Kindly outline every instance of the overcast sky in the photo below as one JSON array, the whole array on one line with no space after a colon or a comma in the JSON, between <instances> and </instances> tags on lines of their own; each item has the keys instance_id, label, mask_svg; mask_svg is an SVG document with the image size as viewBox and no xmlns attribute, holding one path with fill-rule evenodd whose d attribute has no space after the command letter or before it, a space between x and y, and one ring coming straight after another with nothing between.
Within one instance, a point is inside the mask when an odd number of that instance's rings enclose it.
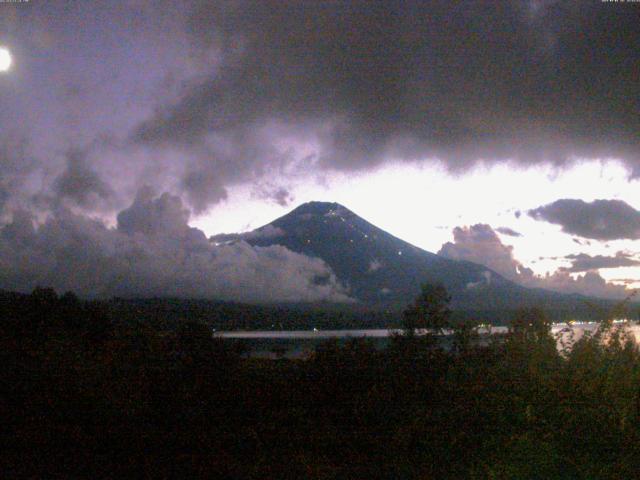
<instances>
[{"instance_id":1,"label":"overcast sky","mask_svg":"<svg viewBox=\"0 0 640 480\"><path fill-rule=\"evenodd\" d=\"M335 200L395 235L436 253L481 262L522 284L610 296L625 295L623 285L638 286L640 223L640 86L635 75L640 59L640 3L547 0L442 2L344 1L66 1L0 3L0 42L14 57L11 69L0 74L0 224L4 225L0 242L0 288L27 288L43 280L97 295L112 294L117 283L136 293L154 294L175 283L178 269L184 294L235 297L238 286L255 277L251 298L265 299L264 284L279 264L313 278L327 266L288 251L231 250L200 271L190 262L209 247L202 239L211 234L254 229L308 200ZM290 284L310 287L278 292L275 299L347 298L337 280L314 292L314 283L297 280ZM109 283L94 271L97 260L115 266ZM58 255L61 261L71 255L77 267L64 270L43 258ZM170 265L160 259L170 251L187 261ZM126 218L148 219L146 228L133 228ZM92 252L74 257L74 246ZM77 236L64 233L72 224ZM214 286L199 291L202 281Z\"/></svg>"}]
</instances>

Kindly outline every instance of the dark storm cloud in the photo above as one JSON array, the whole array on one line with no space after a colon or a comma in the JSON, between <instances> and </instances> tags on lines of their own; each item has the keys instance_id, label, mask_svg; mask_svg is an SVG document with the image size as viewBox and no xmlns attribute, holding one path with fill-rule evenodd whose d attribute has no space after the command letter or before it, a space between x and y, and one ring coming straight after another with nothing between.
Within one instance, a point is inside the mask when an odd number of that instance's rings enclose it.
<instances>
[{"instance_id":1,"label":"dark storm cloud","mask_svg":"<svg viewBox=\"0 0 640 480\"><path fill-rule=\"evenodd\" d=\"M54 183L54 191L59 200L68 199L80 206L89 209L95 209L97 204L106 202L112 197L113 193L108 185L89 165L87 161L86 153L77 149L72 149L67 154L67 162L66 167L62 174L58 177Z\"/></svg>"},{"instance_id":2,"label":"dark storm cloud","mask_svg":"<svg viewBox=\"0 0 640 480\"><path fill-rule=\"evenodd\" d=\"M281 186L267 185L259 185L254 188L251 195L254 198L273 202L283 207L289 206L295 198L287 188Z\"/></svg>"},{"instance_id":3,"label":"dark storm cloud","mask_svg":"<svg viewBox=\"0 0 640 480\"><path fill-rule=\"evenodd\" d=\"M534 288L542 288L567 293L577 293L599 297L624 298L630 293L624 286L612 284L603 279L594 268L608 268L613 262L602 257L569 256L574 262L583 264L590 263L593 267L583 275L571 276L570 273L582 271L562 268L555 272L544 276L535 275L531 269L525 266L514 257L512 246L504 245L497 234L488 224L477 224L469 227L456 227L453 231L454 241L445 243L437 254L456 260L465 260L484 265L508 279L527 287ZM610 257L619 262L626 262L622 257ZM599 263L600 267L595 266Z\"/></svg>"},{"instance_id":4,"label":"dark storm cloud","mask_svg":"<svg viewBox=\"0 0 640 480\"><path fill-rule=\"evenodd\" d=\"M289 205L293 200L293 198L289 191L285 188L277 188L266 192L266 196L273 201L279 205L285 207Z\"/></svg>"},{"instance_id":5,"label":"dark storm cloud","mask_svg":"<svg viewBox=\"0 0 640 480\"><path fill-rule=\"evenodd\" d=\"M605 268L611 268L626 267L640 265L640 261L636 260L633 256L620 251L614 256L604 256L600 255L592 256L583 253L567 255L565 258L571 261L571 266L567 267L561 268L562 271L571 272L583 272Z\"/></svg>"},{"instance_id":6,"label":"dark storm cloud","mask_svg":"<svg viewBox=\"0 0 640 480\"><path fill-rule=\"evenodd\" d=\"M188 203L196 213L202 213L210 206L227 198L227 187L243 183L256 183L272 177L286 176L285 168L296 160L290 149L277 147L273 142L284 132L280 126L269 123L262 124L255 123L248 125L239 125L235 128L226 129L213 132L207 137L195 142L170 145L180 160L169 166L176 170L180 178L174 188L183 194ZM284 187L280 190L264 191L263 198L274 199L281 204L287 201L287 191ZM295 130L287 129L287 134L295 135Z\"/></svg>"},{"instance_id":7,"label":"dark storm cloud","mask_svg":"<svg viewBox=\"0 0 640 480\"><path fill-rule=\"evenodd\" d=\"M157 235L179 235L191 230L197 230L188 226L189 212L182 204L181 198L165 193L157 199L149 186L139 192L131 206L119 213L117 217L117 229L129 235L133 235L137 233L148 236Z\"/></svg>"},{"instance_id":8,"label":"dark storm cloud","mask_svg":"<svg viewBox=\"0 0 640 480\"><path fill-rule=\"evenodd\" d=\"M522 237L522 234L510 228L506 227L499 227L494 230L505 235L515 237Z\"/></svg>"},{"instance_id":9,"label":"dark storm cloud","mask_svg":"<svg viewBox=\"0 0 640 480\"><path fill-rule=\"evenodd\" d=\"M194 168L186 171L180 183L181 191L185 192L187 200L197 214L206 210L209 205L217 203L219 201L227 198L227 191L221 182L224 181L214 170L205 168ZM211 161L213 167L216 163L215 161Z\"/></svg>"},{"instance_id":10,"label":"dark storm cloud","mask_svg":"<svg viewBox=\"0 0 640 480\"><path fill-rule=\"evenodd\" d=\"M141 192L131 206L119 213L117 228L108 228L103 223L61 208L55 211L37 228L31 215L23 210L14 213L12 222L0 228L0 288L27 292L39 285L47 285L61 291L71 290L88 297L133 296L171 296L195 298L214 298L249 302L328 301L348 302L352 301L331 270L322 260L295 253L281 246L253 247L243 241L217 246L210 242L202 231L188 226L189 213L183 206L179 198L165 193L156 199L148 189Z\"/></svg>"},{"instance_id":11,"label":"dark storm cloud","mask_svg":"<svg viewBox=\"0 0 640 480\"><path fill-rule=\"evenodd\" d=\"M528 214L533 218L561 225L563 232L597 240L636 239L640 238L640 212L621 200L596 200L590 202L574 199L561 199L552 203L529 211Z\"/></svg>"},{"instance_id":12,"label":"dark storm cloud","mask_svg":"<svg viewBox=\"0 0 640 480\"><path fill-rule=\"evenodd\" d=\"M189 83L177 100L158 105L155 113L137 127L131 138L134 143L155 146L171 145L187 149L218 136L232 152L244 148L237 134L276 121L299 128L317 140L320 166L348 170L369 168L392 156L408 159L439 157L452 169L463 169L480 159L491 162L509 159L527 165L537 162L565 163L573 157L622 157L634 166L640 152L637 84L632 72L640 59L635 5L609 5L598 2L489 1L464 2L402 2L385 1L317 2L284 1L280 2L200 2L189 15L187 31L195 47L215 52L219 61L207 76ZM241 160L237 168L245 169L266 161L260 148L254 163Z\"/></svg>"},{"instance_id":13,"label":"dark storm cloud","mask_svg":"<svg viewBox=\"0 0 640 480\"><path fill-rule=\"evenodd\" d=\"M8 134L0 136L0 219L7 213L14 209L23 207L25 202L28 202L28 194L25 190L25 185L28 181L29 177L35 172L39 165L36 159L32 157L29 151L29 142L25 137L20 135L15 132L5 132Z\"/></svg>"},{"instance_id":14,"label":"dark storm cloud","mask_svg":"<svg viewBox=\"0 0 640 480\"><path fill-rule=\"evenodd\" d=\"M323 176L327 170L366 171L390 160L440 159L450 170L463 171L480 160L488 164L508 160L525 167L539 161L563 165L573 157L622 157L637 174L640 121L638 86L633 74L639 59L637 5L535 0L454 2L446 1L359 1L139 0L123 2L79 2L71 9L63 1L21 5L0 2L1 37L15 52L16 70L0 79L0 122L4 130L9 123L21 132L32 130L39 157L46 167L30 186L43 185L40 198L61 199L87 210L102 202L120 208L144 182L162 191L179 192L192 210L199 214L226 198L229 187L279 178L274 184L290 190L289 179ZM107 182L115 197L105 201L92 185L78 184L71 167L52 164L47 152L88 145L102 133L112 135L118 145L97 151L85 165ZM7 188L9 173L0 166L0 202L16 203L19 187ZM284 194L268 197L284 205L288 200Z\"/></svg>"}]
</instances>

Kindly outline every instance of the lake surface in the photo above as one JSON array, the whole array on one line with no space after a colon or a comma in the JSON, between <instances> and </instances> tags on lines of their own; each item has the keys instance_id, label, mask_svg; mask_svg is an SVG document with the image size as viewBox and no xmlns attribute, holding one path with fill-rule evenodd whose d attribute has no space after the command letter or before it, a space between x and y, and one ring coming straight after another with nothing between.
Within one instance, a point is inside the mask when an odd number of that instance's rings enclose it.
<instances>
[{"instance_id":1,"label":"lake surface","mask_svg":"<svg viewBox=\"0 0 640 480\"><path fill-rule=\"evenodd\" d=\"M287 339L342 338L359 338L363 337L378 338L384 338L389 337L395 334L401 333L401 329L355 329L333 330L301 330L279 331L274 330L238 331L216 331L213 335L223 338L250 339ZM565 323L552 324L552 334L559 333L568 328L572 328L575 331L595 331L598 324L594 322L592 323L584 323L569 325ZM493 334L506 333L508 330L506 326L497 326L493 327L482 327L477 329L479 334ZM445 331L445 335L451 334L451 331ZM419 331L418 334L425 333Z\"/></svg>"},{"instance_id":2,"label":"lake surface","mask_svg":"<svg viewBox=\"0 0 640 480\"><path fill-rule=\"evenodd\" d=\"M394 333L400 333L399 329L355 329L353 330L303 330L281 331L226 331L214 332L214 336L218 336L224 338L249 339L308 339L333 338L366 337L379 338L388 337Z\"/></svg>"},{"instance_id":3,"label":"lake surface","mask_svg":"<svg viewBox=\"0 0 640 480\"><path fill-rule=\"evenodd\" d=\"M392 335L400 333L400 329L361 329L339 330L315 330L269 331L214 331L214 337L246 341L249 348L249 355L253 357L268 358L300 358L312 354L318 344L329 339L336 339L340 341L347 341L351 338L370 338L376 346L383 347ZM551 330L552 335L556 336L559 349L563 348L563 342L579 340L586 332L595 333L598 327L596 322L567 324L563 323L553 324ZM477 329L478 334L485 337L494 334L502 334L508 331L506 326L482 327ZM624 327L630 336L640 343L640 326L627 323L616 323L615 327ZM445 336L451 335L452 331L445 331Z\"/></svg>"}]
</instances>

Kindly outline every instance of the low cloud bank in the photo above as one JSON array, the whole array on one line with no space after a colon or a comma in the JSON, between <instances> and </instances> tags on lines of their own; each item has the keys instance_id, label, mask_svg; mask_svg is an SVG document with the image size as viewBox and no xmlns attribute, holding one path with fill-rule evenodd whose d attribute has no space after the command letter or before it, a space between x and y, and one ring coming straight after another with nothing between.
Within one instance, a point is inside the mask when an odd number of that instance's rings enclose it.
<instances>
[{"instance_id":1,"label":"low cloud bank","mask_svg":"<svg viewBox=\"0 0 640 480\"><path fill-rule=\"evenodd\" d=\"M230 244L216 245L209 241L201 230L188 226L189 212L178 197L166 193L156 198L149 189L143 189L130 207L119 213L116 228L108 228L103 222L73 213L66 209L58 209L38 226L31 215L24 211L14 213L12 222L0 228L0 289L28 291L39 285L52 287L60 291L71 290L87 297L134 296L170 296L196 298L210 298L250 302L310 302L320 301L343 302L352 301L329 267L322 260L295 253L281 246L253 247L241 240Z\"/></svg>"},{"instance_id":2,"label":"low cloud bank","mask_svg":"<svg viewBox=\"0 0 640 480\"><path fill-rule=\"evenodd\" d=\"M486 224L478 224L467 227L456 227L453 231L454 241L445 243L437 254L453 259L470 261L486 266L508 279L527 287L548 289L564 293L573 293L606 298L625 298L630 292L625 286L609 283L598 273L597 268L610 268L617 266L630 265L628 258L623 255L614 257L590 257L583 255L566 257L572 261L572 267L562 268L555 272L544 276L535 275L531 269L526 267L513 257L513 246L504 245L492 227ZM569 274L577 271L586 272L582 275L573 276Z\"/></svg>"}]
</instances>

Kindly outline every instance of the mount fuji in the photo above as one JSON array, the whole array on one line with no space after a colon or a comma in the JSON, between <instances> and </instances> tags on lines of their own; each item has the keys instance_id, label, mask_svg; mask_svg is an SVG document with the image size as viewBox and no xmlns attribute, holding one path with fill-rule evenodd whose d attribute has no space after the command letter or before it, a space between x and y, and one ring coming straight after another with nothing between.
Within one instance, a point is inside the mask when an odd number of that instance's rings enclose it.
<instances>
[{"instance_id":1,"label":"mount fuji","mask_svg":"<svg viewBox=\"0 0 640 480\"><path fill-rule=\"evenodd\" d=\"M322 259L333 271L358 304L366 308L396 310L404 307L416 297L423 282L442 283L451 295L453 309L491 311L506 310L535 305L570 312L584 309L586 296L563 294L546 290L526 288L515 283L486 267L469 261L454 260L423 250L396 237L373 225L338 203L310 202L301 205L289 213L253 231L241 234L222 234L211 238L215 243L243 240L254 246L282 245L295 252Z\"/></svg>"}]
</instances>

